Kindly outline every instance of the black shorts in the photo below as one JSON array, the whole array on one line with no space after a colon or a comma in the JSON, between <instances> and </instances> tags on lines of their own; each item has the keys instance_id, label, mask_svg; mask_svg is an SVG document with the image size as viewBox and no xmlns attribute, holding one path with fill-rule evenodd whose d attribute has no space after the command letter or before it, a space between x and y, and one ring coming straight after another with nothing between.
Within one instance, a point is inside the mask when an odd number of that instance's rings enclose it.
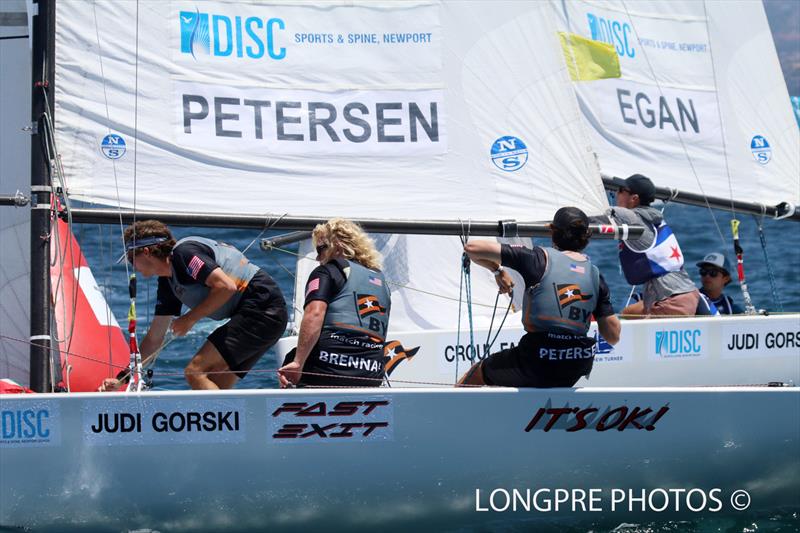
<instances>
[{"instance_id":1,"label":"black shorts","mask_svg":"<svg viewBox=\"0 0 800 533\"><path fill-rule=\"evenodd\" d=\"M228 322L218 328L208 336L208 341L214 345L228 365L229 369L236 372L238 378L243 378L269 348L275 344L285 331L288 319L285 301L277 285L264 272L259 272L249 283L236 310Z\"/></svg>"},{"instance_id":2,"label":"black shorts","mask_svg":"<svg viewBox=\"0 0 800 533\"><path fill-rule=\"evenodd\" d=\"M481 363L485 384L499 386L549 388L554 387L571 387L584 375L588 376L593 365L595 340L588 337L543 332L525 334L517 346L492 354Z\"/></svg>"},{"instance_id":3,"label":"black shorts","mask_svg":"<svg viewBox=\"0 0 800 533\"><path fill-rule=\"evenodd\" d=\"M376 342L361 334L353 334L341 331L332 333L340 339L347 339L347 342L338 342L330 337L332 332L323 329L319 340L306 360L298 387L308 386L317 387L377 387L381 385L385 374L386 357L384 356L383 342ZM285 356L284 365L294 360L296 352L296 347Z\"/></svg>"}]
</instances>

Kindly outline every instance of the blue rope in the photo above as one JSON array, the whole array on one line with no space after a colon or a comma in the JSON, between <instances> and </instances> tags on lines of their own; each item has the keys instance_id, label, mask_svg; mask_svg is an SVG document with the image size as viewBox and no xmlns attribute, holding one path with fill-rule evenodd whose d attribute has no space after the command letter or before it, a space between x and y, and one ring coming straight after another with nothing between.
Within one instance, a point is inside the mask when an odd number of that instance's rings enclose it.
<instances>
[{"instance_id":1,"label":"blue rope","mask_svg":"<svg viewBox=\"0 0 800 533\"><path fill-rule=\"evenodd\" d=\"M471 278L470 259L464 254L463 266L466 283L466 302L468 313L470 340L470 347L472 347L476 361L471 362L474 364L477 360L478 356L477 347L474 341L474 331L473 320L472 303ZM467 358L468 356L468 350L467 352Z\"/></svg>"},{"instance_id":2,"label":"blue rope","mask_svg":"<svg viewBox=\"0 0 800 533\"><path fill-rule=\"evenodd\" d=\"M774 302L779 312L783 312L783 307L778 293L773 269L772 269L767 250L767 247L765 235L763 231L762 219L754 215L757 224L759 235L767 269L771 289Z\"/></svg>"},{"instance_id":3,"label":"blue rope","mask_svg":"<svg viewBox=\"0 0 800 533\"><path fill-rule=\"evenodd\" d=\"M457 324L457 331L456 348L454 356L456 361L455 370L455 381L457 382L459 378L458 371L459 360L458 357L458 349L460 346L460 334L461 312L462 297L463 290L464 272L462 267L460 274L459 293L458 315Z\"/></svg>"}]
</instances>

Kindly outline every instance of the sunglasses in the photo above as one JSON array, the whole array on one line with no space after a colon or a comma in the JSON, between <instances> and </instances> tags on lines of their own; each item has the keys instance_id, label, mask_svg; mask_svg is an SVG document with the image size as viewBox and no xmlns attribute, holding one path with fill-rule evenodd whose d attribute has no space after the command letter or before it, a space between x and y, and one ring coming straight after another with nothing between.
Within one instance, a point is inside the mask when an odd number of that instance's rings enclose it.
<instances>
[{"instance_id":1,"label":"sunglasses","mask_svg":"<svg viewBox=\"0 0 800 533\"><path fill-rule=\"evenodd\" d=\"M318 255L322 255L322 253L330 246L327 244L319 244L315 248Z\"/></svg>"},{"instance_id":2,"label":"sunglasses","mask_svg":"<svg viewBox=\"0 0 800 533\"><path fill-rule=\"evenodd\" d=\"M723 273L720 270L716 269L706 269L702 268L698 271L701 277L708 276L713 278Z\"/></svg>"},{"instance_id":3,"label":"sunglasses","mask_svg":"<svg viewBox=\"0 0 800 533\"><path fill-rule=\"evenodd\" d=\"M620 187L617 192L620 193L626 193L631 194L632 192L631 190L626 187Z\"/></svg>"}]
</instances>

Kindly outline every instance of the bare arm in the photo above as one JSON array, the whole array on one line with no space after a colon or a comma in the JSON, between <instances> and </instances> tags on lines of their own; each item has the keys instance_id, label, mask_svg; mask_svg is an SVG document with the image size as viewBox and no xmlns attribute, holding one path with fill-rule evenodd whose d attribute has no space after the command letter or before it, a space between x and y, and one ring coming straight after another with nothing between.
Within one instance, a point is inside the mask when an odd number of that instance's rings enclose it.
<instances>
[{"instance_id":1,"label":"bare arm","mask_svg":"<svg viewBox=\"0 0 800 533\"><path fill-rule=\"evenodd\" d=\"M206 280L206 284L210 289L208 296L198 305L179 318L174 321L172 326L173 332L176 336L181 336L186 335L196 322L214 312L227 302L237 290L236 284L221 268L217 267L211 273Z\"/></svg>"},{"instance_id":2,"label":"bare arm","mask_svg":"<svg viewBox=\"0 0 800 533\"><path fill-rule=\"evenodd\" d=\"M616 315L609 315L611 316L601 317L597 319L598 329L603 338L611 345L615 345L619 342L621 330L621 323Z\"/></svg>"},{"instance_id":3,"label":"bare arm","mask_svg":"<svg viewBox=\"0 0 800 533\"><path fill-rule=\"evenodd\" d=\"M139 347L142 357L142 365L147 364L149 360L157 354L163 343L165 336L173 317L168 315L155 315L152 320L146 334ZM100 392L120 390L127 383L130 373L128 368L124 368L115 378L105 378L98 389Z\"/></svg>"},{"instance_id":4,"label":"bare arm","mask_svg":"<svg viewBox=\"0 0 800 533\"><path fill-rule=\"evenodd\" d=\"M290 383L297 384L301 378L302 370L307 359L319 338L328 306L327 302L320 300L314 300L305 307L303 318L301 322L296 351L294 360L278 370L279 383L282 388L286 388Z\"/></svg>"},{"instance_id":5,"label":"bare arm","mask_svg":"<svg viewBox=\"0 0 800 533\"><path fill-rule=\"evenodd\" d=\"M305 363L311 351L318 341L328 306L327 302L320 300L316 300L311 302L306 306L300 328L296 353L295 360L302 367Z\"/></svg>"},{"instance_id":6,"label":"bare arm","mask_svg":"<svg viewBox=\"0 0 800 533\"><path fill-rule=\"evenodd\" d=\"M463 249L467 253L471 260L482 266L491 270L496 270L501 262L501 246L498 242L483 240L475 240L468 242Z\"/></svg>"},{"instance_id":7,"label":"bare arm","mask_svg":"<svg viewBox=\"0 0 800 533\"><path fill-rule=\"evenodd\" d=\"M493 272L497 272L501 265L501 245L495 241L477 240L468 242L465 246L464 250L473 262ZM510 293L514 285L513 279L508 272L503 271L495 275L495 280L498 285L500 293Z\"/></svg>"},{"instance_id":8,"label":"bare arm","mask_svg":"<svg viewBox=\"0 0 800 533\"><path fill-rule=\"evenodd\" d=\"M152 320L149 328L140 346L140 351L143 358L143 363L160 349L164 341L165 336L173 317L166 315L155 315Z\"/></svg>"}]
</instances>

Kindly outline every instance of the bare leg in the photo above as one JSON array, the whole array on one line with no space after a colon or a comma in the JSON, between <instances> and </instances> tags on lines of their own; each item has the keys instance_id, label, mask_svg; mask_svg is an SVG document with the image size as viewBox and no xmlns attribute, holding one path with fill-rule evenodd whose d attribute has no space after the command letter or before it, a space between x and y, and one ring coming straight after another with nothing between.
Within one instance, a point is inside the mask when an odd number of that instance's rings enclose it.
<instances>
[{"instance_id":1,"label":"bare leg","mask_svg":"<svg viewBox=\"0 0 800 533\"><path fill-rule=\"evenodd\" d=\"M482 368L482 363L476 363L464 374L458 382L456 386L475 385L486 385L483 375Z\"/></svg>"},{"instance_id":2,"label":"bare leg","mask_svg":"<svg viewBox=\"0 0 800 533\"><path fill-rule=\"evenodd\" d=\"M216 348L211 342L206 341L187 366L185 370L185 378L193 390L211 390L232 388L239 378L233 373L215 374L208 375L209 372L220 372L229 370L228 365Z\"/></svg>"}]
</instances>

